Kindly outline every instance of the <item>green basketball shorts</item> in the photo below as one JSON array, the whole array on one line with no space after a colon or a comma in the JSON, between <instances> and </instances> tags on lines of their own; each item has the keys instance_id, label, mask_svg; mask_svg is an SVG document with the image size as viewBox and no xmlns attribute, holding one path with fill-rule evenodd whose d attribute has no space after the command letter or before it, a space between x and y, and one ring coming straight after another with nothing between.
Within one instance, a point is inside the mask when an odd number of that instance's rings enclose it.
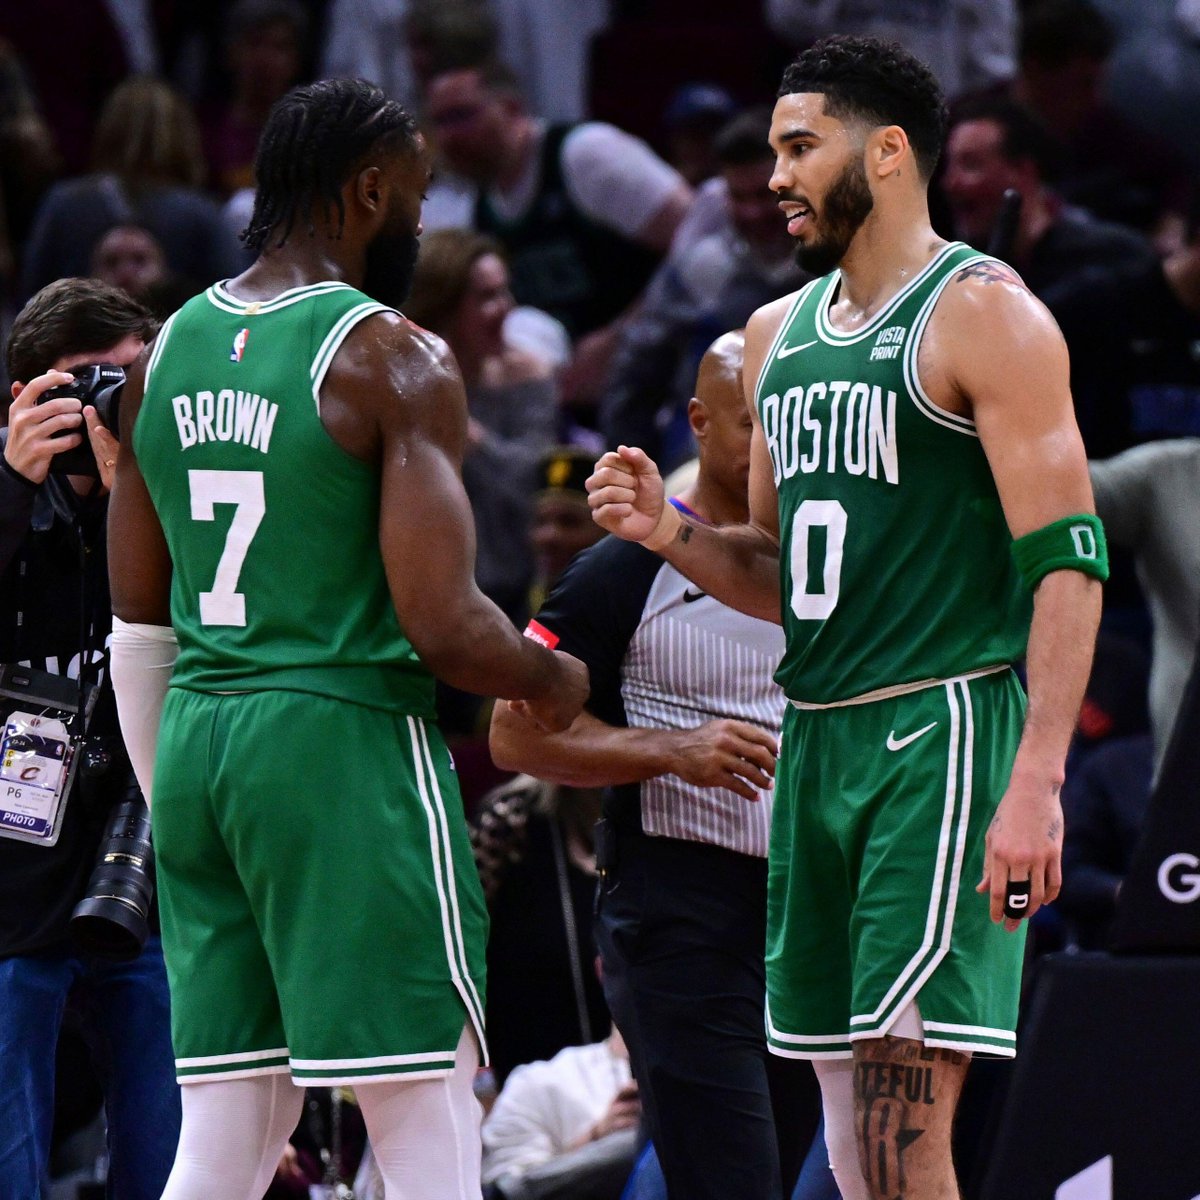
<instances>
[{"instance_id":1,"label":"green basketball shorts","mask_svg":"<svg viewBox=\"0 0 1200 1200\"><path fill-rule=\"evenodd\" d=\"M1011 934L989 920L989 899L974 890L982 876L986 831L1007 785L1024 717L1025 695L1011 670L952 680L870 703L815 710L789 706L784 722L769 854L767 970L767 1025L770 1050L785 1057L850 1058L854 1040L882 1037L909 1002L918 1002L927 1044L992 1057L1013 1057L1025 926Z\"/></svg>"},{"instance_id":2,"label":"green basketball shorts","mask_svg":"<svg viewBox=\"0 0 1200 1200\"><path fill-rule=\"evenodd\" d=\"M163 943L170 987L177 1074L181 1083L289 1072L297 1084L327 1085L442 1076L453 1070L457 1044L469 1021L482 1048L487 915L469 844L452 760L437 730L420 719L306 693L274 691L221 695L170 689L164 710L158 746L152 814Z\"/></svg>"}]
</instances>

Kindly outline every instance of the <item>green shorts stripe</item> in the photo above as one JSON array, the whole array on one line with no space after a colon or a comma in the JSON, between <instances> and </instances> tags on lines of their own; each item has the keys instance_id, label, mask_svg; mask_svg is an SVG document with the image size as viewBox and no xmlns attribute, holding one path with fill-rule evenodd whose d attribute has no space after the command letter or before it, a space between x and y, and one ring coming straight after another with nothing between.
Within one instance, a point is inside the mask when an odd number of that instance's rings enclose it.
<instances>
[{"instance_id":1,"label":"green shorts stripe","mask_svg":"<svg viewBox=\"0 0 1200 1200\"><path fill-rule=\"evenodd\" d=\"M175 1059L178 1080L202 1080L211 1082L270 1074L289 1074L289 1055L287 1047L272 1050L254 1051L220 1055Z\"/></svg>"},{"instance_id":2,"label":"green shorts stripe","mask_svg":"<svg viewBox=\"0 0 1200 1200\"><path fill-rule=\"evenodd\" d=\"M442 916L442 924L451 976L471 1019L483 1056L487 1061L487 1047L484 1024L484 1008L468 968L467 955L463 937L454 872L447 865L453 860L444 804L431 756L424 722L410 715L407 719L417 770L417 779L420 796L429 818L430 845L437 876L438 895ZM449 1067L454 1068L454 1051L449 1056Z\"/></svg>"},{"instance_id":3,"label":"green shorts stripe","mask_svg":"<svg viewBox=\"0 0 1200 1200\"><path fill-rule=\"evenodd\" d=\"M910 1002L918 1004L928 1044L996 1057L1013 1056L1024 930L1010 934L990 921L987 899L973 892L982 869L987 826L1007 785L1024 715L1024 694L1011 671L946 681L922 689L840 709L789 710L785 717L769 858L767 972L768 986L767 1039L772 1052L789 1057L851 1057L853 1042L884 1036Z\"/></svg>"},{"instance_id":4,"label":"green shorts stripe","mask_svg":"<svg viewBox=\"0 0 1200 1200\"><path fill-rule=\"evenodd\" d=\"M969 690L964 680L944 684L950 723L944 810L924 937L921 944L873 1013L850 1016L851 1041L883 1036L899 1014L914 998L949 950L962 867L971 803L973 723Z\"/></svg>"},{"instance_id":5,"label":"green shorts stripe","mask_svg":"<svg viewBox=\"0 0 1200 1200\"><path fill-rule=\"evenodd\" d=\"M453 1071L464 1026L473 1030L482 1052L487 914L469 842L451 756L438 732L421 719L315 694L277 691L215 695L171 688L164 709L156 769L154 824L163 944L172 998L172 1030L179 1082L290 1072L295 1081L328 1084L443 1076Z\"/></svg>"}]
</instances>

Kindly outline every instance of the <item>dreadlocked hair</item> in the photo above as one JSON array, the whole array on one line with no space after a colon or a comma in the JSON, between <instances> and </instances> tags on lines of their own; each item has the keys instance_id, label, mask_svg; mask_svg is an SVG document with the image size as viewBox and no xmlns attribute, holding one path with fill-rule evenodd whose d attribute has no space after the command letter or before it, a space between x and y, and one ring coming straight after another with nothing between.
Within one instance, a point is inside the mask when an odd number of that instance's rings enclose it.
<instances>
[{"instance_id":1,"label":"dreadlocked hair","mask_svg":"<svg viewBox=\"0 0 1200 1200\"><path fill-rule=\"evenodd\" d=\"M397 148L415 151L418 135L415 121L398 103L388 100L381 88L362 80L334 79L292 89L274 105L261 136L255 161L256 193L251 219L241 238L250 251L261 252L276 232L276 246L283 246L299 220L307 219L309 235L316 233L311 216L319 203L331 228L331 208L337 211L336 233L340 236L346 215L341 189L370 151Z\"/></svg>"}]
</instances>

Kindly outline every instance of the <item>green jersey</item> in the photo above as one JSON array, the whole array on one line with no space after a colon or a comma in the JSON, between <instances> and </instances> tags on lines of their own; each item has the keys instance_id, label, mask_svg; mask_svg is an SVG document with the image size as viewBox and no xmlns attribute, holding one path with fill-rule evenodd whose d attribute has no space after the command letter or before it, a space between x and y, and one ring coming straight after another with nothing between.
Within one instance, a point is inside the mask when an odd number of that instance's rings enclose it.
<instances>
[{"instance_id":1,"label":"green jersey","mask_svg":"<svg viewBox=\"0 0 1200 1200\"><path fill-rule=\"evenodd\" d=\"M172 558L171 615L180 646L172 686L208 692L283 690L305 691L419 716L433 716L433 682L399 625L386 581L379 543L379 467L354 459L334 442L320 420L320 389L330 364L344 339L361 320L387 309L342 282L325 282L286 291L268 302L243 303L218 284L188 302L164 324L147 365L145 394L133 433L134 447Z\"/></svg>"},{"instance_id":2,"label":"green jersey","mask_svg":"<svg viewBox=\"0 0 1200 1200\"><path fill-rule=\"evenodd\" d=\"M815 281L798 293L765 360L755 393L778 491L783 624L787 647L776 678L791 699L818 704L835 703L894 686L950 677L1015 660L1025 651L1032 601L1011 559L1011 540L991 472L972 420L934 405L921 387L916 365L920 340L941 292L962 266L986 258L960 243L947 246L865 326L848 334L833 328L828 313L839 287L840 272Z\"/></svg>"}]
</instances>

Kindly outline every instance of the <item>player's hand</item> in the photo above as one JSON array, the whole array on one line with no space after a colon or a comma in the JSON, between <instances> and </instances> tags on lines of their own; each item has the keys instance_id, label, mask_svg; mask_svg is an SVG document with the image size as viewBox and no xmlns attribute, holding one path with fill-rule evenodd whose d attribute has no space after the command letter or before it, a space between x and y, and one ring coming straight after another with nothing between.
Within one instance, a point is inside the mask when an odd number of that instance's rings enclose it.
<instances>
[{"instance_id":1,"label":"player's hand","mask_svg":"<svg viewBox=\"0 0 1200 1200\"><path fill-rule=\"evenodd\" d=\"M751 801L757 800L761 792L770 789L775 772L777 749L776 739L765 731L749 723L730 719L716 719L690 730L679 731L674 737L671 773L697 786L726 788Z\"/></svg>"},{"instance_id":2,"label":"player's hand","mask_svg":"<svg viewBox=\"0 0 1200 1200\"><path fill-rule=\"evenodd\" d=\"M555 675L539 698L509 701L510 709L546 733L557 733L569 728L581 711L590 691L589 669L582 661L562 651L555 651Z\"/></svg>"},{"instance_id":3,"label":"player's hand","mask_svg":"<svg viewBox=\"0 0 1200 1200\"><path fill-rule=\"evenodd\" d=\"M976 890L990 896L990 918L1011 932L1019 928L1020 920L1033 916L1042 905L1051 903L1059 894L1062 878L1063 815L1057 787L1046 780L1035 780L1014 774L989 827L985 843L984 875ZM1028 881L1028 902L1021 910L1021 917L1005 914L1005 903L1010 884L1020 884Z\"/></svg>"},{"instance_id":4,"label":"player's hand","mask_svg":"<svg viewBox=\"0 0 1200 1200\"><path fill-rule=\"evenodd\" d=\"M665 499L663 482L655 463L639 448L622 446L616 451L607 452L597 461L594 472L586 482L593 518L604 529L627 540L642 542L654 532L663 514Z\"/></svg>"},{"instance_id":5,"label":"player's hand","mask_svg":"<svg viewBox=\"0 0 1200 1200\"><path fill-rule=\"evenodd\" d=\"M44 392L55 387L73 382L73 376L65 372L51 371L32 379L13 400L9 412L9 433L3 456L11 467L36 485L44 482L55 454L78 446L82 441L82 433L72 432L60 437L53 436L64 431L74 431L80 429L82 403L77 397L54 398L40 405L36 402Z\"/></svg>"},{"instance_id":6,"label":"player's hand","mask_svg":"<svg viewBox=\"0 0 1200 1200\"><path fill-rule=\"evenodd\" d=\"M101 483L104 489L111 491L119 444L115 436L107 429L94 406L88 405L82 409L83 419L97 464Z\"/></svg>"}]
</instances>

